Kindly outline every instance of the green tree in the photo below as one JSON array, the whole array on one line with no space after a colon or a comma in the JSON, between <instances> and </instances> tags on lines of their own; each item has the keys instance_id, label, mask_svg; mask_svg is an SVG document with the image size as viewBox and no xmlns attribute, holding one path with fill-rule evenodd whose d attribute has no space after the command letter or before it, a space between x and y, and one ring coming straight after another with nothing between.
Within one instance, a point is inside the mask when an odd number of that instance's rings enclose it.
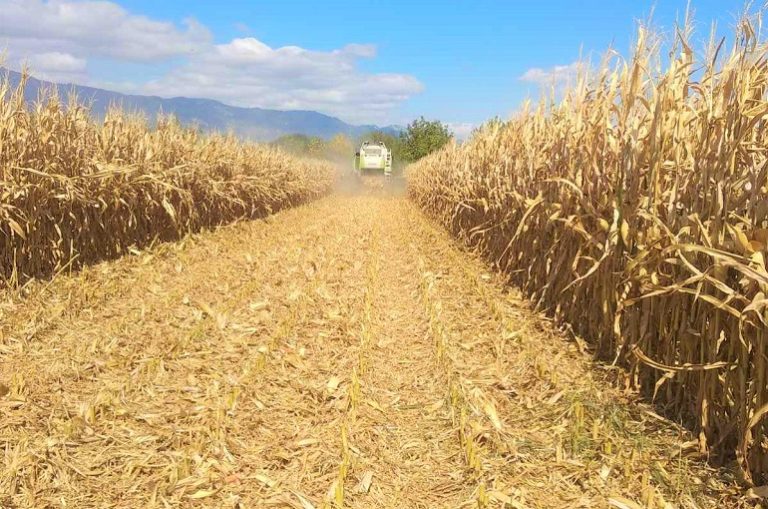
<instances>
[{"instance_id":1,"label":"green tree","mask_svg":"<svg viewBox=\"0 0 768 509\"><path fill-rule=\"evenodd\" d=\"M430 121L422 117L415 120L407 126L406 131L401 134L402 156L408 162L413 162L441 148L448 143L452 139L453 135L448 126L437 120Z\"/></svg>"}]
</instances>

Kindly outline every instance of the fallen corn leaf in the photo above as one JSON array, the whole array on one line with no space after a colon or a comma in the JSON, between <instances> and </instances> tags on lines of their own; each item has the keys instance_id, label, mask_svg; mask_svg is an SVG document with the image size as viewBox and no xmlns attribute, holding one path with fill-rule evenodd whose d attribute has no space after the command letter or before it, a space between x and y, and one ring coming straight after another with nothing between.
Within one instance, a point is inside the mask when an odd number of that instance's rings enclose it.
<instances>
[{"instance_id":1,"label":"fallen corn leaf","mask_svg":"<svg viewBox=\"0 0 768 509\"><path fill-rule=\"evenodd\" d=\"M315 509L315 507L305 496L298 492L292 490L291 492L299 501L300 502L303 509Z\"/></svg>"},{"instance_id":2,"label":"fallen corn leaf","mask_svg":"<svg viewBox=\"0 0 768 509\"><path fill-rule=\"evenodd\" d=\"M329 393L329 394L333 394L337 389L341 381L339 377L335 376L332 376L328 381L326 386Z\"/></svg>"},{"instance_id":3,"label":"fallen corn leaf","mask_svg":"<svg viewBox=\"0 0 768 509\"><path fill-rule=\"evenodd\" d=\"M199 490L191 495L190 494L188 498L193 499L200 499L204 498L209 497L217 493L220 490Z\"/></svg>"},{"instance_id":4,"label":"fallen corn leaf","mask_svg":"<svg viewBox=\"0 0 768 509\"><path fill-rule=\"evenodd\" d=\"M609 506L614 507L618 509L644 509L640 505L628 499L621 497L610 497L608 500Z\"/></svg>"},{"instance_id":5,"label":"fallen corn leaf","mask_svg":"<svg viewBox=\"0 0 768 509\"><path fill-rule=\"evenodd\" d=\"M370 489L372 483L373 477L373 472L368 469L363 475L360 481L356 487L355 486L355 490L359 493L368 493Z\"/></svg>"},{"instance_id":6,"label":"fallen corn leaf","mask_svg":"<svg viewBox=\"0 0 768 509\"><path fill-rule=\"evenodd\" d=\"M484 404L484 410L487 415L496 429L500 431L502 428L502 423L498 416L496 409L492 402L486 401Z\"/></svg>"},{"instance_id":7,"label":"fallen corn leaf","mask_svg":"<svg viewBox=\"0 0 768 509\"><path fill-rule=\"evenodd\" d=\"M255 478L263 484L269 487L273 487L278 483L269 477L263 474L257 474L256 473Z\"/></svg>"}]
</instances>

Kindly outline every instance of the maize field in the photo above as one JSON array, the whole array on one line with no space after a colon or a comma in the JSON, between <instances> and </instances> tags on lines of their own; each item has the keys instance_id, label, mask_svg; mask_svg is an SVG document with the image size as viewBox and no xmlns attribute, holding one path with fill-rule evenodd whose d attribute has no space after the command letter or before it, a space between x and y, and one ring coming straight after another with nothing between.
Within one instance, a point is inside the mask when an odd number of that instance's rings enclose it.
<instances>
[{"instance_id":1,"label":"maize field","mask_svg":"<svg viewBox=\"0 0 768 509\"><path fill-rule=\"evenodd\" d=\"M88 108L72 100L67 104L54 95L44 96L31 108L23 100L23 84L12 90L7 79L0 78L0 284L15 286L34 277L47 277L56 272L115 257L158 241L176 240L184 235L237 220L261 217L277 210L321 196L331 189L335 170L327 163L299 160L277 150L238 141L234 136L204 135L195 129L183 128L173 118L161 118L152 129L143 118L114 109L100 126L90 119Z\"/></svg>"},{"instance_id":2,"label":"maize field","mask_svg":"<svg viewBox=\"0 0 768 509\"><path fill-rule=\"evenodd\" d=\"M152 124L115 108L101 124L91 119L86 106L49 95L30 107L3 81L0 87L0 508L252 507L306 509L408 508L545 509L555 508L684 509L755 508L768 496L765 481L765 337L766 161L763 138L767 67L752 24L743 24L736 47L727 55L715 47L698 72L683 30L673 59L660 71L657 45L642 31L632 62L585 78L559 102L528 109L510 122L490 122L464 145L451 145L409 168L408 199L385 182L338 182L334 166L291 157L277 150L181 126L169 117ZM612 362L595 363L592 349Z\"/></svg>"},{"instance_id":3,"label":"maize field","mask_svg":"<svg viewBox=\"0 0 768 509\"><path fill-rule=\"evenodd\" d=\"M579 336L589 340L600 357L629 368L629 384L642 390L665 414L695 430L699 450L718 465L736 461L747 483L762 485L768 482L768 331L766 327L768 283L765 261L768 245L767 47L759 38L760 19L744 19L731 43L714 40L706 54L696 59L688 27L679 29L667 62L657 39L641 28L632 57L624 62L606 58L595 72L586 68L558 102L550 98L526 107L509 122L489 122L464 145L453 145L421 161L410 169L410 198L466 244L476 248L540 309Z\"/></svg>"}]
</instances>

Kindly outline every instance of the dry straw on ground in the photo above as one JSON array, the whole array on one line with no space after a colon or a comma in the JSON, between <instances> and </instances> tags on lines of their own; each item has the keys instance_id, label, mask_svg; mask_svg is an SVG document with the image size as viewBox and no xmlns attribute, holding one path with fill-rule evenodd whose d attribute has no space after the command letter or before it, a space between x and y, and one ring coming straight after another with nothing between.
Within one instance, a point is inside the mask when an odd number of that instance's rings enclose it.
<instances>
[{"instance_id":1,"label":"dry straw on ground","mask_svg":"<svg viewBox=\"0 0 768 509\"><path fill-rule=\"evenodd\" d=\"M23 83L13 90L7 78L0 77L0 283L17 283L31 277L46 276L63 268L77 266L126 253L133 246L141 247L158 240L177 239L187 233L245 218L261 217L276 210L320 196L330 190L334 171L327 163L300 160L270 148L237 140L234 136L205 135L195 129L183 128L173 118L160 118L153 128L142 118L113 108L101 125L91 120L88 108L71 99L66 106L54 93L41 98L31 107L24 102Z\"/></svg>"},{"instance_id":2,"label":"dry straw on ground","mask_svg":"<svg viewBox=\"0 0 768 509\"><path fill-rule=\"evenodd\" d=\"M608 386L589 360L516 294L509 294L481 261L463 252L407 200L374 196L331 197L281 212L263 221L245 221L56 278L53 282L31 282L24 292L0 292L0 507L154 508L179 507L305 509L559 508L702 509L754 507L729 477L703 464L690 435Z\"/></svg>"},{"instance_id":3,"label":"dry straw on ground","mask_svg":"<svg viewBox=\"0 0 768 509\"><path fill-rule=\"evenodd\" d=\"M687 27L677 30L669 59L648 31L640 29L633 55L628 62L606 60L595 75L582 74L576 85L565 92L561 101L544 100L537 106L527 106L512 121L487 123L467 144L450 146L409 169L410 197L457 235L486 254L543 309L571 324L577 333L593 340L600 355L628 363L634 383L646 391L671 414L686 420L699 431L699 446L715 460L737 459L750 483L768 482L768 376L766 314L768 279L764 261L768 242L768 161L766 136L768 49L759 36L760 18L740 22L731 47L716 40L701 58L694 56Z\"/></svg>"}]
</instances>

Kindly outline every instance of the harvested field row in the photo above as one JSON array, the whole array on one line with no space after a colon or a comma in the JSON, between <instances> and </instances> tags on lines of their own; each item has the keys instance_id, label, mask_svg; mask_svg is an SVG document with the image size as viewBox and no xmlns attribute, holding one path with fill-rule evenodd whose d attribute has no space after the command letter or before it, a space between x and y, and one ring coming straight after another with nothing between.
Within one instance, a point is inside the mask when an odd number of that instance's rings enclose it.
<instances>
[{"instance_id":1,"label":"harvested field row","mask_svg":"<svg viewBox=\"0 0 768 509\"><path fill-rule=\"evenodd\" d=\"M0 305L0 507L276 507L487 508L616 507L689 508L750 507L727 474L706 466L689 434L611 387L575 342L563 338L516 294L508 294L481 262L458 249L411 204L400 198L363 196L329 198L278 213L264 220L240 223L88 268L73 275L28 285L22 295L5 292Z\"/></svg>"}]
</instances>

